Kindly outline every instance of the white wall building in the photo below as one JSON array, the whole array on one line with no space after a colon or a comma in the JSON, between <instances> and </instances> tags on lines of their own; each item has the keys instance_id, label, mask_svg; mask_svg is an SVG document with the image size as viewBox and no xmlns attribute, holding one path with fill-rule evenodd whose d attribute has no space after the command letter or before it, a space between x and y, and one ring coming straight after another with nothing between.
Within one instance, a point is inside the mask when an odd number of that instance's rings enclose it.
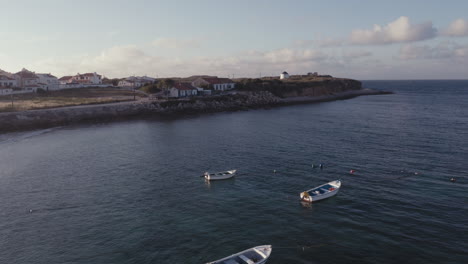
<instances>
[{"instance_id":1,"label":"white wall building","mask_svg":"<svg viewBox=\"0 0 468 264\"><path fill-rule=\"evenodd\" d=\"M284 72L280 74L280 79L288 79L290 77L288 73L285 71Z\"/></svg>"},{"instance_id":2,"label":"white wall building","mask_svg":"<svg viewBox=\"0 0 468 264\"><path fill-rule=\"evenodd\" d=\"M59 90L59 85L60 83L58 79L54 76L50 74L36 74L37 77L39 77L38 84L43 89L47 91L50 91Z\"/></svg>"},{"instance_id":3,"label":"white wall building","mask_svg":"<svg viewBox=\"0 0 468 264\"><path fill-rule=\"evenodd\" d=\"M135 83L135 81L126 79L124 80L119 81L118 85L119 87L128 88L135 88L139 87L138 84Z\"/></svg>"},{"instance_id":4,"label":"white wall building","mask_svg":"<svg viewBox=\"0 0 468 264\"><path fill-rule=\"evenodd\" d=\"M72 82L73 76L64 76L59 79L58 80L60 85L65 85Z\"/></svg>"},{"instance_id":5,"label":"white wall building","mask_svg":"<svg viewBox=\"0 0 468 264\"><path fill-rule=\"evenodd\" d=\"M119 87L130 88L138 88L148 84L154 83L157 80L154 78L149 77L145 76L139 77L132 76L125 79L126 80L119 81L118 85Z\"/></svg>"},{"instance_id":6,"label":"white wall building","mask_svg":"<svg viewBox=\"0 0 468 264\"><path fill-rule=\"evenodd\" d=\"M209 77L200 77L193 81L192 84L197 87L201 87L205 86L206 87L211 88L217 91L223 91L230 90L235 88L235 84L232 80L227 78Z\"/></svg>"},{"instance_id":7,"label":"white wall building","mask_svg":"<svg viewBox=\"0 0 468 264\"><path fill-rule=\"evenodd\" d=\"M0 75L0 88L4 87L2 88L9 87L7 88L13 87L17 87L17 83L16 79L13 78L5 75Z\"/></svg>"},{"instance_id":8,"label":"white wall building","mask_svg":"<svg viewBox=\"0 0 468 264\"><path fill-rule=\"evenodd\" d=\"M13 93L13 89L12 88L2 87L0 85L0 96L12 94Z\"/></svg>"},{"instance_id":9,"label":"white wall building","mask_svg":"<svg viewBox=\"0 0 468 264\"><path fill-rule=\"evenodd\" d=\"M102 84L102 76L97 74L95 71L94 73L92 73L78 74L72 77L71 82L77 82L75 83L85 84L90 86L100 84Z\"/></svg>"},{"instance_id":10,"label":"white wall building","mask_svg":"<svg viewBox=\"0 0 468 264\"><path fill-rule=\"evenodd\" d=\"M195 96L199 93L198 92L197 88L196 88L189 83L176 83L173 87L169 89L170 93L169 96L172 97L178 98L182 97Z\"/></svg>"}]
</instances>

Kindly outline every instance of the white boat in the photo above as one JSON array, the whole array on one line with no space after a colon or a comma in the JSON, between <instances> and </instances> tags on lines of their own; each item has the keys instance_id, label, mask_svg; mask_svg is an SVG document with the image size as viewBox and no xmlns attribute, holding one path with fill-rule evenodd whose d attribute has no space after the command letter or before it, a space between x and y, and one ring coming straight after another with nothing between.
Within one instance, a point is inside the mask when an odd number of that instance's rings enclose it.
<instances>
[{"instance_id":1,"label":"white boat","mask_svg":"<svg viewBox=\"0 0 468 264\"><path fill-rule=\"evenodd\" d=\"M313 202L328 198L333 196L337 194L340 189L341 185L341 181L339 180L335 180L306 191L300 193L300 197L302 201L309 202Z\"/></svg>"},{"instance_id":2,"label":"white boat","mask_svg":"<svg viewBox=\"0 0 468 264\"><path fill-rule=\"evenodd\" d=\"M210 180L222 180L231 178L235 176L236 170L228 170L230 171L219 172L211 174L207 172L204 173L204 175L205 179Z\"/></svg>"},{"instance_id":3,"label":"white boat","mask_svg":"<svg viewBox=\"0 0 468 264\"><path fill-rule=\"evenodd\" d=\"M263 245L248 249L219 260L207 263L205 264L262 264L266 262L270 255L272 250L272 245Z\"/></svg>"}]
</instances>

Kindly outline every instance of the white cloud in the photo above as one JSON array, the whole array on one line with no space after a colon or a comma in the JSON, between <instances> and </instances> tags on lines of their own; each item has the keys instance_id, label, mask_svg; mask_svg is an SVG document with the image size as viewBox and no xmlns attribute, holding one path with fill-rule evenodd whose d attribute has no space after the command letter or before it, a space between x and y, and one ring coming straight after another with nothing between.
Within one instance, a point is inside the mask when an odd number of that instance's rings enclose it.
<instances>
[{"instance_id":1,"label":"white cloud","mask_svg":"<svg viewBox=\"0 0 468 264\"><path fill-rule=\"evenodd\" d=\"M354 51L350 52L344 52L343 54L343 58L348 59L354 59L366 57L372 56L372 52L368 51Z\"/></svg>"},{"instance_id":2,"label":"white cloud","mask_svg":"<svg viewBox=\"0 0 468 264\"><path fill-rule=\"evenodd\" d=\"M201 41L198 39L192 38L188 39L168 38L157 38L159 39L155 39L152 43L152 45L156 47L168 49L195 48L199 48L201 45Z\"/></svg>"},{"instance_id":3,"label":"white cloud","mask_svg":"<svg viewBox=\"0 0 468 264\"><path fill-rule=\"evenodd\" d=\"M286 64L302 62L313 61L320 61L326 59L328 55L326 55L320 51L310 49L298 50L287 48L283 48L285 49L280 49L267 52L261 54L260 58L261 62L268 63L279 63Z\"/></svg>"},{"instance_id":4,"label":"white cloud","mask_svg":"<svg viewBox=\"0 0 468 264\"><path fill-rule=\"evenodd\" d=\"M433 27L432 22L427 22L420 24L411 24L408 17L402 16L396 20L386 25L387 26L374 25L373 29L367 30L360 29L352 31L349 40L351 44L362 44L366 45L377 44L386 44L406 42L411 42L424 40L434 38L436 35L437 30Z\"/></svg>"},{"instance_id":5,"label":"white cloud","mask_svg":"<svg viewBox=\"0 0 468 264\"><path fill-rule=\"evenodd\" d=\"M323 48L328 47L332 47L341 46L347 42L343 39L333 38L328 37L326 38L322 38L311 40L300 40L294 41L294 45L298 47L304 47L317 46Z\"/></svg>"},{"instance_id":6,"label":"white cloud","mask_svg":"<svg viewBox=\"0 0 468 264\"><path fill-rule=\"evenodd\" d=\"M399 54L399 58L405 60L419 60L423 59L438 60L444 60L463 59L468 57L468 45L463 46L452 42L443 42L434 46L424 45L420 45L408 44L401 47Z\"/></svg>"},{"instance_id":7,"label":"white cloud","mask_svg":"<svg viewBox=\"0 0 468 264\"><path fill-rule=\"evenodd\" d=\"M155 56L136 46L116 46L105 50L94 56L86 55L57 59L42 60L26 66L31 69L37 71L51 72L59 76L88 72L97 72L108 77L123 77L133 75L143 75L164 77L187 76L198 74L206 74L224 76L235 74L237 77L244 76L256 77L260 72L264 75L274 75L285 70L298 73L311 71L328 72L335 67L343 67L343 61L350 63L355 59L365 56L370 56L368 52L347 53L341 56L329 55L320 50L310 49L298 49L288 48L266 51L252 50L225 56L203 56L189 57Z\"/></svg>"},{"instance_id":8,"label":"white cloud","mask_svg":"<svg viewBox=\"0 0 468 264\"><path fill-rule=\"evenodd\" d=\"M451 36L457 37L468 36L468 21L467 21L463 19L458 19L454 21L446 28L446 29L442 31L442 35Z\"/></svg>"}]
</instances>

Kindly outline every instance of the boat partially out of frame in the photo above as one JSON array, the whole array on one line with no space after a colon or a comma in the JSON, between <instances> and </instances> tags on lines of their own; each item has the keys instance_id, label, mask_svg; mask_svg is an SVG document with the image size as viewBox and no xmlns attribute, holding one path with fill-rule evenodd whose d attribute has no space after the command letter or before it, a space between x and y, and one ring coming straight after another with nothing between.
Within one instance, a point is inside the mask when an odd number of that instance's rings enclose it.
<instances>
[{"instance_id":1,"label":"boat partially out of frame","mask_svg":"<svg viewBox=\"0 0 468 264\"><path fill-rule=\"evenodd\" d=\"M243 251L224 258L216 261L205 263L208 264L262 264L266 262L270 255L272 250L272 245L260 245L262 246L257 246Z\"/></svg>"}]
</instances>

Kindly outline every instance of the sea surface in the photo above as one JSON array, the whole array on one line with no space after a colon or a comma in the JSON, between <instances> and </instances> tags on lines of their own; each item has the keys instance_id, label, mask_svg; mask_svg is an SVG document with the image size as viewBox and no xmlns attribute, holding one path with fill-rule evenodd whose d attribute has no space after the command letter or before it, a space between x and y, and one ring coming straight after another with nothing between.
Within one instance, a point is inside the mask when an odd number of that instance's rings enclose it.
<instances>
[{"instance_id":1,"label":"sea surface","mask_svg":"<svg viewBox=\"0 0 468 264\"><path fill-rule=\"evenodd\" d=\"M177 119L148 119L109 123L90 124L0 135L0 263L14 264L97 263L101 264L160 263L205 263L257 245L272 244L274 249L267 264L324 263L468 263L468 81L364 81L364 87L393 91L391 95L364 96L348 100L256 110L188 116ZM342 179L342 188L337 196L314 204L302 204L299 200L299 192L336 179ZM208 183L199 176L206 171L214 172L237 168L239 175L230 180ZM323 170L312 167L319 164L324 164Z\"/></svg>"}]
</instances>

